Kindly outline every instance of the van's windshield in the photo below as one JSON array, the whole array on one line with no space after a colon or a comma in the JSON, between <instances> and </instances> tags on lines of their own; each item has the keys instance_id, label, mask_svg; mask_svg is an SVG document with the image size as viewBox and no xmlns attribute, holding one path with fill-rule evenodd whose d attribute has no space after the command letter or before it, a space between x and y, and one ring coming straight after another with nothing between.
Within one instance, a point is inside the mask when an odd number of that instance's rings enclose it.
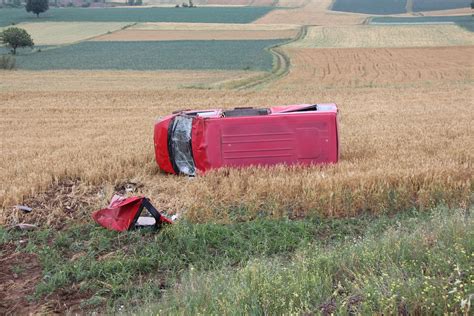
<instances>
[{"instance_id":1,"label":"van's windshield","mask_svg":"<svg viewBox=\"0 0 474 316\"><path fill-rule=\"evenodd\" d=\"M195 175L195 166L192 152L191 135L193 118L190 116L182 115L178 115L170 122L168 133L168 149L171 162L175 172L193 176Z\"/></svg>"}]
</instances>

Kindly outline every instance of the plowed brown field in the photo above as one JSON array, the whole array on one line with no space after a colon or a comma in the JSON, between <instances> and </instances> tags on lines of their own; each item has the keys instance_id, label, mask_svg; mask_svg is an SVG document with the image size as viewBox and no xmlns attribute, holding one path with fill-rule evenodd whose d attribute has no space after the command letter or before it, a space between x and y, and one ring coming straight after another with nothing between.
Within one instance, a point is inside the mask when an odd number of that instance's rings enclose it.
<instances>
[{"instance_id":1,"label":"plowed brown field","mask_svg":"<svg viewBox=\"0 0 474 316\"><path fill-rule=\"evenodd\" d=\"M274 84L275 88L291 90L304 85L312 85L328 87L354 87L409 84L416 83L428 83L448 81L472 81L474 73L473 62L474 46L464 46L460 47L408 48L349 48L327 49L297 48L286 48L292 62L292 67L288 76Z\"/></svg>"},{"instance_id":2,"label":"plowed brown field","mask_svg":"<svg viewBox=\"0 0 474 316\"><path fill-rule=\"evenodd\" d=\"M145 30L125 29L125 30L103 35L95 38L94 41L161 41L184 40L250 40L273 39L289 39L294 37L298 34L298 29L294 29L275 31L264 31L242 30L204 30L198 31L176 30Z\"/></svg>"}]
</instances>

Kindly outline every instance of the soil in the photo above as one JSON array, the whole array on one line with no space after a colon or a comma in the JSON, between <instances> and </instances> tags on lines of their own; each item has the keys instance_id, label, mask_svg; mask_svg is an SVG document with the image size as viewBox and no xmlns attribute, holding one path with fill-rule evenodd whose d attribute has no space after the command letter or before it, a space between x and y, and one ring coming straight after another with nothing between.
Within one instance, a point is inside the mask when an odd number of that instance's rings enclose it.
<instances>
[{"instance_id":1,"label":"soil","mask_svg":"<svg viewBox=\"0 0 474 316\"><path fill-rule=\"evenodd\" d=\"M38 304L33 301L29 300L29 296L33 295L36 284L41 280L42 270L36 255L24 253L16 252L16 247L12 244L4 244L0 246L1 257L0 258L0 315L10 315L15 314L24 315L33 313L38 308Z\"/></svg>"},{"instance_id":2,"label":"soil","mask_svg":"<svg viewBox=\"0 0 474 316\"><path fill-rule=\"evenodd\" d=\"M15 245L11 244L6 244L0 245L0 315L18 315L41 314L51 314L53 313L66 314L84 313L80 306L81 302L91 297L92 293L80 291L77 285L66 289L61 289L45 297L38 299L34 298L35 288L42 278L42 268L36 255L30 253L18 252Z\"/></svg>"}]
</instances>

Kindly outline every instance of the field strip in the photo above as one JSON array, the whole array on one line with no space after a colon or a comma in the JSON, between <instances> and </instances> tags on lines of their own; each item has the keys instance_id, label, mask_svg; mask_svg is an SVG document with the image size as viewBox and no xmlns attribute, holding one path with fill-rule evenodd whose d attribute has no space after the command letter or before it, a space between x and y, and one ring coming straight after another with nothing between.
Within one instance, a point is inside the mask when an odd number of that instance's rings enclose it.
<instances>
[{"instance_id":1,"label":"field strip","mask_svg":"<svg viewBox=\"0 0 474 316\"><path fill-rule=\"evenodd\" d=\"M291 71L286 77L273 83L271 88L286 90L291 90L302 85L308 85L323 88L345 88L350 87L355 88L394 85L401 85L418 83L453 82L472 82L472 57L474 53L474 46L454 46L450 47L396 48L298 48L290 47L285 49L291 59Z\"/></svg>"},{"instance_id":2,"label":"field strip","mask_svg":"<svg viewBox=\"0 0 474 316\"><path fill-rule=\"evenodd\" d=\"M289 46L293 47L318 48L335 48L380 47L425 47L474 45L474 34L459 26L450 24L448 25L370 25L331 27L310 27L308 31L308 35L300 41L291 43Z\"/></svg>"},{"instance_id":3,"label":"field strip","mask_svg":"<svg viewBox=\"0 0 474 316\"><path fill-rule=\"evenodd\" d=\"M171 30L194 31L206 31L204 30L213 31L220 30L249 31L265 31L290 30L298 30L301 26L297 24L246 24L224 23L173 23L165 22L161 23L150 22L146 23L138 23L130 27L130 29L139 30Z\"/></svg>"},{"instance_id":4,"label":"field strip","mask_svg":"<svg viewBox=\"0 0 474 316\"><path fill-rule=\"evenodd\" d=\"M294 38L297 34L299 30L295 29L273 31L235 30L216 30L212 31L208 30L195 31L181 30L147 30L125 29L110 34L106 34L92 39L94 41L168 41L191 40L256 40L279 39L287 39Z\"/></svg>"},{"instance_id":5,"label":"field strip","mask_svg":"<svg viewBox=\"0 0 474 316\"><path fill-rule=\"evenodd\" d=\"M141 70L145 71L158 70L232 70L271 71L273 64L272 56L264 49L285 42L285 40L278 39L276 40L246 40L166 41L110 41L106 42L94 41L85 41L72 45L65 45L52 49L34 53L17 55L16 64L18 69L29 70L61 70L65 69L84 70Z\"/></svg>"},{"instance_id":6,"label":"field strip","mask_svg":"<svg viewBox=\"0 0 474 316\"><path fill-rule=\"evenodd\" d=\"M103 34L110 33L123 29L132 24L128 22L36 22L32 23L22 23L15 26L26 30L31 35L35 45L57 45L70 44L96 37Z\"/></svg>"},{"instance_id":7,"label":"field strip","mask_svg":"<svg viewBox=\"0 0 474 316\"><path fill-rule=\"evenodd\" d=\"M226 80L244 80L251 77L262 75L263 72L258 72L238 70L237 71L221 70L177 70L155 71L130 71L108 70L76 70L34 71L18 70L14 72L6 72L2 73L2 80L0 83L0 93L22 91L39 92L50 91L52 86L57 91L81 92L86 91L122 91L125 89L130 91L141 90L146 90L153 91L158 90L177 89L183 87L199 87L205 85L209 85Z\"/></svg>"},{"instance_id":8,"label":"field strip","mask_svg":"<svg viewBox=\"0 0 474 316\"><path fill-rule=\"evenodd\" d=\"M0 196L0 223L14 223L15 215L10 206L23 202L25 196L35 196L63 179L77 179L104 189L103 207L114 191L114 186L130 178L146 185L139 193L148 196L162 208L176 211L187 210L194 221L224 221L236 206L249 210L257 219L262 209L273 217L284 217L290 214L340 216L352 216L362 213L380 213L386 210L406 210L414 207L427 208L434 203L461 203L466 195L469 201L472 177L473 139L470 133L474 113L468 108L472 101L472 83L449 82L449 73L457 68L446 69L449 63L440 63L446 77L430 85L408 85L401 87L337 88L320 89L319 78L296 78L293 63L291 73L280 81L295 80L292 84L256 91L215 90L149 89L148 77L129 76L127 81L115 83L122 89L112 90L103 85L88 93L60 91L57 84L41 84L42 92L17 90L0 92L0 135L2 142ZM324 167L224 170L193 178L166 176L157 170L153 150L153 124L155 118L179 109L232 108L238 106L264 106L307 102L337 102L341 110L341 160L339 164ZM65 221L71 215L59 207L48 213L40 224ZM26 74L18 77L16 72L6 72L9 81L24 87L33 80ZM101 207L94 204L80 213L78 220L90 219L90 211ZM343 72L346 82L358 79L360 72ZM421 54L404 48L399 55L405 59L411 59L411 53ZM411 70L415 75L418 70L428 74L433 68L424 69L419 67ZM88 81L89 77L77 75L78 80ZM310 68L308 63L295 69L301 74L301 67ZM70 199L78 198L82 192L76 192ZM320 55L308 62L318 63ZM455 51L451 49L438 60ZM347 59L346 64L354 63L353 59ZM461 54L452 57L454 63ZM330 70L337 73L336 64ZM385 75L389 81L393 72ZM467 54L459 63L469 59ZM322 49L305 49L310 52ZM372 55L369 49L366 58ZM463 54L473 53L465 50Z\"/></svg>"},{"instance_id":9,"label":"field strip","mask_svg":"<svg viewBox=\"0 0 474 316\"><path fill-rule=\"evenodd\" d=\"M417 12L417 14L421 14L420 13L424 16L450 16L463 15L467 15L472 14L472 9L469 7L465 7L467 8L451 9L445 10L429 11Z\"/></svg>"},{"instance_id":10,"label":"field strip","mask_svg":"<svg viewBox=\"0 0 474 316\"><path fill-rule=\"evenodd\" d=\"M363 23L364 19L370 17L370 15L344 12L331 11L330 9L333 3L333 0L308 0L302 7L283 9L273 10L252 23L257 24L277 24L281 23L285 24L314 25L358 25Z\"/></svg>"},{"instance_id":11,"label":"field strip","mask_svg":"<svg viewBox=\"0 0 474 316\"><path fill-rule=\"evenodd\" d=\"M290 65L290 58L286 54L281 48L281 47L293 42L299 41L306 36L307 28L306 26L302 26L300 30L297 37L288 42L281 44L268 48L268 50L273 56L273 66L272 70L269 74L259 77L254 77L249 80L243 81L242 80L234 81L233 84L227 85L234 89L240 90L251 89L257 89L262 87L268 84L285 76L289 73Z\"/></svg>"}]
</instances>

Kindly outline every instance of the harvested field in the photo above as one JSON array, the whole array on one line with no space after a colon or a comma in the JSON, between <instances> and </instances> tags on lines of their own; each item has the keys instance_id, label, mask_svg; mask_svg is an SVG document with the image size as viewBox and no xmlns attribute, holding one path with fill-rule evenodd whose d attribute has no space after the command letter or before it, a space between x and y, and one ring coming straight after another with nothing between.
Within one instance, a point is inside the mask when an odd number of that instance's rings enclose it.
<instances>
[{"instance_id":1,"label":"harvested field","mask_svg":"<svg viewBox=\"0 0 474 316\"><path fill-rule=\"evenodd\" d=\"M278 0L251 0L250 5L253 6L264 6L262 7L270 6L274 6L278 5Z\"/></svg>"},{"instance_id":2,"label":"harvested field","mask_svg":"<svg viewBox=\"0 0 474 316\"><path fill-rule=\"evenodd\" d=\"M351 13L330 11L329 8L332 4L332 0L309 0L303 7L274 10L265 15L253 22L257 24L287 24L314 25L325 25L329 26L340 25L356 25L361 24L370 16L363 14L357 14Z\"/></svg>"},{"instance_id":3,"label":"harvested field","mask_svg":"<svg viewBox=\"0 0 474 316\"><path fill-rule=\"evenodd\" d=\"M153 91L167 89L174 89L187 86L204 87L211 87L227 81L236 80L247 80L253 77L261 76L264 72L240 71L178 71L85 71L70 71L25 71L5 72L1 73L3 80L0 81L0 92L30 91L39 92L51 91L53 85L55 91L83 92L86 91L122 91L125 86L128 90Z\"/></svg>"},{"instance_id":4,"label":"harvested field","mask_svg":"<svg viewBox=\"0 0 474 316\"><path fill-rule=\"evenodd\" d=\"M290 44L291 47L319 48L346 48L369 47L412 47L445 46L474 45L474 34L459 26L455 25L382 25L378 26L366 25L359 26L337 27L310 27L304 39Z\"/></svg>"},{"instance_id":5,"label":"harvested field","mask_svg":"<svg viewBox=\"0 0 474 316\"><path fill-rule=\"evenodd\" d=\"M40 22L38 23L22 23L16 26L28 31L27 32L31 35L35 45L56 45L73 43L84 40L110 32L113 32L123 28L131 23L109 22Z\"/></svg>"},{"instance_id":6,"label":"harvested field","mask_svg":"<svg viewBox=\"0 0 474 316\"><path fill-rule=\"evenodd\" d=\"M389 85L403 85L417 83L427 83L451 81L458 81L469 82L473 80L473 62L474 46L462 46L460 47L407 48L376 48L354 49L350 48L332 49L288 48L287 51L292 61L292 67L288 76L275 83L274 87L291 90L301 85L312 85L328 87L355 87Z\"/></svg>"},{"instance_id":7,"label":"harvested field","mask_svg":"<svg viewBox=\"0 0 474 316\"><path fill-rule=\"evenodd\" d=\"M279 39L289 39L295 37L299 31L295 29L291 30L273 31L261 31L243 30L233 31L219 30L211 31L205 30L201 31L173 30L168 31L164 30L143 30L127 29L115 33L103 35L92 40L95 41L168 41L191 40L256 40Z\"/></svg>"},{"instance_id":8,"label":"harvested field","mask_svg":"<svg viewBox=\"0 0 474 316\"><path fill-rule=\"evenodd\" d=\"M149 22L147 23L138 23L130 27L131 30L138 30L183 31L283 31L300 29L301 26L296 24L243 24L221 23L159 23Z\"/></svg>"},{"instance_id":9,"label":"harvested field","mask_svg":"<svg viewBox=\"0 0 474 316\"><path fill-rule=\"evenodd\" d=\"M278 6L281 7L299 7L303 6L310 1L308 0L278 0Z\"/></svg>"},{"instance_id":10,"label":"harvested field","mask_svg":"<svg viewBox=\"0 0 474 316\"><path fill-rule=\"evenodd\" d=\"M424 65L423 79L438 78L437 82L426 85L417 85L406 80L407 85L355 89L354 87L324 88L325 83L354 82L359 72L352 72L352 78L341 74L323 82L293 72L280 84L267 91L245 92L190 90L137 91L127 87L141 81L134 78L122 91L99 91L87 93L54 91L36 92L0 92L2 152L1 188L2 222L31 221L41 224L59 225L64 219L91 220L80 213L67 213L64 217L58 216L64 209L51 210L45 217L15 217L11 206L22 201L23 196L37 197L51 185L61 187L64 178L79 179L83 186L92 185L96 189L74 190L68 199L78 198L82 193L97 190L104 193L101 204L88 206L87 211L103 206L116 185L130 180L143 186L138 190L164 209L184 213L191 221L240 221L262 216L295 218L311 214L327 216L350 216L363 212L381 213L414 207L422 209L443 203L453 206L466 204L472 191L472 165L474 142L471 136L472 111L466 111L472 104L472 85L470 81L458 83L450 82L459 77L460 69L440 64L443 71L436 71L430 63ZM224 170L192 179L159 173L154 160L152 134L154 118L182 108L228 108L236 106L286 104L300 102L338 102L341 110L341 163L330 167ZM420 54L416 51L402 50L401 55ZM465 48L459 48L460 54L471 55ZM397 79L398 74L385 76ZM307 63L315 63L315 59L309 59Z\"/></svg>"},{"instance_id":11,"label":"harvested field","mask_svg":"<svg viewBox=\"0 0 474 316\"><path fill-rule=\"evenodd\" d=\"M250 2L251 4L252 0L207 0L206 3L206 4L211 5L239 5L243 6L250 5Z\"/></svg>"}]
</instances>

